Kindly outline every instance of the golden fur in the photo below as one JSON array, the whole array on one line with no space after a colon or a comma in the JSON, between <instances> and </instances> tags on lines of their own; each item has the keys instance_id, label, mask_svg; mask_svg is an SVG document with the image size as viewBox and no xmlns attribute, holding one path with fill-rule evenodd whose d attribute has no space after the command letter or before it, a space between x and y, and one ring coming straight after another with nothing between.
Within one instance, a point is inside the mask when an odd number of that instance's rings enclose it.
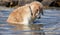
<instances>
[{"instance_id":1,"label":"golden fur","mask_svg":"<svg viewBox=\"0 0 60 35\"><path fill-rule=\"evenodd\" d=\"M12 23L18 24L22 24L27 25L35 20L40 13L44 13L41 11L43 10L43 6L40 2L36 1L33 2L29 4L24 5L26 6L22 6L14 10L9 16L7 20L7 22ZM29 6L31 7L32 13L34 15L31 15L31 12Z\"/></svg>"}]
</instances>

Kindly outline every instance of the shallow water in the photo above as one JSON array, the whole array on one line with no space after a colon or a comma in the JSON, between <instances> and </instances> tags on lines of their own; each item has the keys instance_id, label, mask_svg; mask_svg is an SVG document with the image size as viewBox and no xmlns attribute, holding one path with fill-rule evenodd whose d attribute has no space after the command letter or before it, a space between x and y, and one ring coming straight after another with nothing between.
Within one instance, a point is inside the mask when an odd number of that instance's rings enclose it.
<instances>
[{"instance_id":1,"label":"shallow water","mask_svg":"<svg viewBox=\"0 0 60 35\"><path fill-rule=\"evenodd\" d=\"M8 16L11 12L12 11L14 10L11 8L8 9L4 10L6 9L2 10L0 10L0 35L60 35L60 8L55 8L51 9L53 8L48 9L44 9L44 15L41 15L41 19L37 19L33 22L35 23L28 26L23 25L11 24L7 23L6 21L8 17Z\"/></svg>"}]
</instances>

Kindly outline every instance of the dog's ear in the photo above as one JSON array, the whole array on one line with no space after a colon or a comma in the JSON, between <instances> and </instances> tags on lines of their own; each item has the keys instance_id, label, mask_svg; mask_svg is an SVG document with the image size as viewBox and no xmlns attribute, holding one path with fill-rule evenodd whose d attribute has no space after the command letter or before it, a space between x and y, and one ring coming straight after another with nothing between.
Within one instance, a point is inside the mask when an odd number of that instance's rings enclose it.
<instances>
[{"instance_id":1,"label":"dog's ear","mask_svg":"<svg viewBox=\"0 0 60 35\"><path fill-rule=\"evenodd\" d=\"M43 10L43 8L41 7L39 7L39 14L40 12L43 16L44 15Z\"/></svg>"}]
</instances>

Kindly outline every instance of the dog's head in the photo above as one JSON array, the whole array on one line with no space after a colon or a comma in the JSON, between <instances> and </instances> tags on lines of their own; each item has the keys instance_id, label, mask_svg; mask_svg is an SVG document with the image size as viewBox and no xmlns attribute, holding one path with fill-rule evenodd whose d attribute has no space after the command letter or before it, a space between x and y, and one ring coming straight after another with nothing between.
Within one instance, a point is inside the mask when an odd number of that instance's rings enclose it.
<instances>
[{"instance_id":1,"label":"dog's head","mask_svg":"<svg viewBox=\"0 0 60 35\"><path fill-rule=\"evenodd\" d=\"M33 19L41 17L40 14L40 13L43 14L43 6L40 2L36 1L35 1L31 3L30 2L30 6L32 11L32 17Z\"/></svg>"}]
</instances>

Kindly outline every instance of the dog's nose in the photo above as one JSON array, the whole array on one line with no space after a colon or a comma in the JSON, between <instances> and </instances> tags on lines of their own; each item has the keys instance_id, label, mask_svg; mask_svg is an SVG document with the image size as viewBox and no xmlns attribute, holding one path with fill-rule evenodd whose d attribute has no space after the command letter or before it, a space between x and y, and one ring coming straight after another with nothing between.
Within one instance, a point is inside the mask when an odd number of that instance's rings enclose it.
<instances>
[{"instance_id":1,"label":"dog's nose","mask_svg":"<svg viewBox=\"0 0 60 35\"><path fill-rule=\"evenodd\" d=\"M39 15L38 14L37 19L40 19L42 17Z\"/></svg>"},{"instance_id":2,"label":"dog's nose","mask_svg":"<svg viewBox=\"0 0 60 35\"><path fill-rule=\"evenodd\" d=\"M38 19L42 18L40 17L39 15Z\"/></svg>"}]
</instances>

